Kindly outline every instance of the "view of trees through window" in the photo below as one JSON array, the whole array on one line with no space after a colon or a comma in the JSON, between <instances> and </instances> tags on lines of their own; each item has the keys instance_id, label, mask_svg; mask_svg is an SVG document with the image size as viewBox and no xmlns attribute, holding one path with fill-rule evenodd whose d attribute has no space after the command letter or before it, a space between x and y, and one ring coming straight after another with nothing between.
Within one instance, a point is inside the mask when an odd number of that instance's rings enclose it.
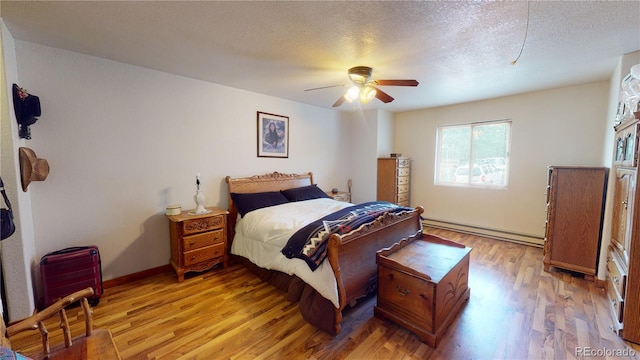
<instances>
[{"instance_id":1,"label":"view of trees through window","mask_svg":"<svg viewBox=\"0 0 640 360\"><path fill-rule=\"evenodd\" d=\"M437 136L436 183L444 185L473 186L482 186L502 188L507 186L508 180L511 122L510 120L499 121L439 127Z\"/></svg>"}]
</instances>

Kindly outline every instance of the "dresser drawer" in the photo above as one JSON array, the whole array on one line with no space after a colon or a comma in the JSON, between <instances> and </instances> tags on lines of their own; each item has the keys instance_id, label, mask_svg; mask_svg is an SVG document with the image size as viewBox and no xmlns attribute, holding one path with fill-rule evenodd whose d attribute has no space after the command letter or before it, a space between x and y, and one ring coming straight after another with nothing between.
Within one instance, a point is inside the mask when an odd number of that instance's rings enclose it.
<instances>
[{"instance_id":1,"label":"dresser drawer","mask_svg":"<svg viewBox=\"0 0 640 360\"><path fill-rule=\"evenodd\" d=\"M409 176L410 172L410 170L407 166L406 168L398 168L397 173L398 176L401 177L405 176Z\"/></svg>"},{"instance_id":2,"label":"dresser drawer","mask_svg":"<svg viewBox=\"0 0 640 360\"><path fill-rule=\"evenodd\" d=\"M407 184L405 185L398 185L397 190L398 188L398 194L407 193L409 192L409 185Z\"/></svg>"},{"instance_id":3,"label":"dresser drawer","mask_svg":"<svg viewBox=\"0 0 640 360\"><path fill-rule=\"evenodd\" d=\"M398 177L398 179L397 181L398 185L408 185L409 183L409 179L411 179L407 176L401 176L403 177Z\"/></svg>"},{"instance_id":4,"label":"dresser drawer","mask_svg":"<svg viewBox=\"0 0 640 360\"><path fill-rule=\"evenodd\" d=\"M610 302L614 316L616 317L618 322L622 322L623 320L624 300L619 297L612 282L610 281L606 281L607 291Z\"/></svg>"},{"instance_id":5,"label":"dresser drawer","mask_svg":"<svg viewBox=\"0 0 640 360\"><path fill-rule=\"evenodd\" d=\"M606 264L607 272L607 277L609 281L611 281L613 287L615 287L618 293L623 300L625 298L626 278L627 278L626 273L621 269L620 265L615 257L610 254L608 260Z\"/></svg>"},{"instance_id":6,"label":"dresser drawer","mask_svg":"<svg viewBox=\"0 0 640 360\"><path fill-rule=\"evenodd\" d=\"M198 250L188 251L184 252L183 256L183 261L185 266L191 265L197 263L208 260L218 257L222 257L224 254L224 243L220 244L217 244L197 249Z\"/></svg>"},{"instance_id":7,"label":"dresser drawer","mask_svg":"<svg viewBox=\"0 0 640 360\"><path fill-rule=\"evenodd\" d=\"M403 193L398 194L397 199L397 201L398 203L403 202L408 202L409 197L409 193L407 192Z\"/></svg>"},{"instance_id":8,"label":"dresser drawer","mask_svg":"<svg viewBox=\"0 0 640 360\"><path fill-rule=\"evenodd\" d=\"M408 159L400 159L397 164L398 164L398 167L409 167L410 165L410 160Z\"/></svg>"},{"instance_id":9,"label":"dresser drawer","mask_svg":"<svg viewBox=\"0 0 640 360\"><path fill-rule=\"evenodd\" d=\"M184 237L183 242L184 251L189 251L208 246L218 243L224 243L224 231L221 229L209 232L203 233L198 234Z\"/></svg>"},{"instance_id":10,"label":"dresser drawer","mask_svg":"<svg viewBox=\"0 0 640 360\"><path fill-rule=\"evenodd\" d=\"M433 284L420 278L414 277L384 266L379 266L379 278L378 301L379 306L386 307L401 317L411 322L418 323L428 331L433 331L433 317L434 291Z\"/></svg>"},{"instance_id":11,"label":"dresser drawer","mask_svg":"<svg viewBox=\"0 0 640 360\"><path fill-rule=\"evenodd\" d=\"M225 217L226 216L222 215L196 219L187 220L183 221L183 234L186 235L191 234L222 228L225 222Z\"/></svg>"}]
</instances>

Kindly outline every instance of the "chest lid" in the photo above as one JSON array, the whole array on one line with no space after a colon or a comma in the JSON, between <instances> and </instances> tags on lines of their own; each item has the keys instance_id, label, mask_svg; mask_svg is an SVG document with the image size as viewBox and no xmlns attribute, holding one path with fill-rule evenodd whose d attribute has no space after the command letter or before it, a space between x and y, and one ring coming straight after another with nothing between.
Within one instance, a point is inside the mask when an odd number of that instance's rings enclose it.
<instances>
[{"instance_id":1,"label":"chest lid","mask_svg":"<svg viewBox=\"0 0 640 360\"><path fill-rule=\"evenodd\" d=\"M408 244L397 244L388 249L379 251L377 255L378 264L384 266L407 273L414 276L437 283L466 256L470 253L471 249L461 244L435 236L424 234L422 239L418 239Z\"/></svg>"}]
</instances>

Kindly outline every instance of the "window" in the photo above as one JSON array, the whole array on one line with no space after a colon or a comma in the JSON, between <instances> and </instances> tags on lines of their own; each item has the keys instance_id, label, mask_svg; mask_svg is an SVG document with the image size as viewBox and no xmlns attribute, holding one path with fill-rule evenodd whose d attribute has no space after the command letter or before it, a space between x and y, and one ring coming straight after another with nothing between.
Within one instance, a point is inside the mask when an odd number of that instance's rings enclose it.
<instances>
[{"instance_id":1,"label":"window","mask_svg":"<svg viewBox=\"0 0 640 360\"><path fill-rule=\"evenodd\" d=\"M435 179L436 184L462 186L477 186L499 188L505 188L508 184L511 120L496 121L450 126L443 126L438 128L437 137L437 147Z\"/></svg>"}]
</instances>

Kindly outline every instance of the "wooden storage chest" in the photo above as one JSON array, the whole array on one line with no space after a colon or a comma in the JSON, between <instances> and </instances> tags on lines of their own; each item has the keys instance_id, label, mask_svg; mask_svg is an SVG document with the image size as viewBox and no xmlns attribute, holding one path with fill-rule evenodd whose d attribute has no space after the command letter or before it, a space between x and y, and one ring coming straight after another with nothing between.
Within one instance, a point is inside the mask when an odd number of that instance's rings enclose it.
<instances>
[{"instance_id":1,"label":"wooden storage chest","mask_svg":"<svg viewBox=\"0 0 640 360\"><path fill-rule=\"evenodd\" d=\"M378 274L378 293L377 304L374 308L374 314L378 317L390 320L416 333L421 339L432 347L436 347L443 333L469 298L468 274L471 248L436 236L424 234L422 238L411 242L403 242L377 252Z\"/></svg>"}]
</instances>

